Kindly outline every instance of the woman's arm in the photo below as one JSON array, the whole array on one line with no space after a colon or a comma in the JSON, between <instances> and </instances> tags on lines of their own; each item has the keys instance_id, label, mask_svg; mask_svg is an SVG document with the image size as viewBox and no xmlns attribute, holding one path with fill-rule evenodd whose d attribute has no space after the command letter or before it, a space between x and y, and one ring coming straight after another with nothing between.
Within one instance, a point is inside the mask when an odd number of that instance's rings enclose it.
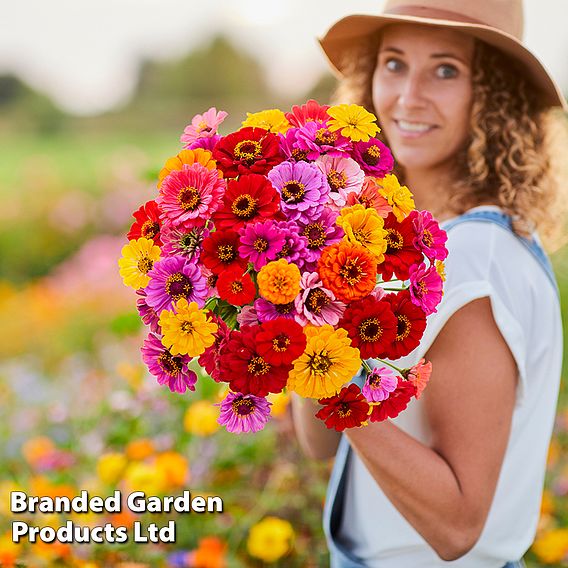
<instances>
[{"instance_id":1,"label":"woman's arm","mask_svg":"<svg viewBox=\"0 0 568 568\"><path fill-rule=\"evenodd\" d=\"M428 420L432 430L432 443L426 446L401 430L391 422L372 423L367 427L346 431L352 445L383 491L398 510L444 560L454 560L468 552L478 540L490 509L508 440L515 399L517 369L514 359L493 318L489 298L483 298L469 303L452 316L436 339L427 356L433 365L432 379L423 396Z\"/></svg>"}]
</instances>

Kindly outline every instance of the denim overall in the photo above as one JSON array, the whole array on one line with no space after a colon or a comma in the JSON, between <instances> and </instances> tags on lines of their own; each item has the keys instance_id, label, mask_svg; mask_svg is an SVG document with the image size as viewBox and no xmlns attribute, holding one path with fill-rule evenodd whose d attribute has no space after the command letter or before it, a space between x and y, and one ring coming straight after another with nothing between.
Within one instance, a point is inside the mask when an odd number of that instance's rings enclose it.
<instances>
[{"instance_id":1,"label":"denim overall","mask_svg":"<svg viewBox=\"0 0 568 568\"><path fill-rule=\"evenodd\" d=\"M334 535L338 531L341 519L345 485L346 466L351 450L347 437L342 435L337 451L334 465L328 486L323 516L323 523L331 558L331 568L366 568L364 564L334 540ZM479 221L493 223L512 231L511 218L507 215L498 211L481 210L469 212L443 224L444 230L448 231L457 225L467 221ZM519 240L531 253L536 258L558 294L558 289L551 264L537 239L529 239L517 236ZM522 560L514 562L509 562L502 568L521 568L525 566ZM352 381L362 386L365 380L365 375L362 370Z\"/></svg>"}]
</instances>

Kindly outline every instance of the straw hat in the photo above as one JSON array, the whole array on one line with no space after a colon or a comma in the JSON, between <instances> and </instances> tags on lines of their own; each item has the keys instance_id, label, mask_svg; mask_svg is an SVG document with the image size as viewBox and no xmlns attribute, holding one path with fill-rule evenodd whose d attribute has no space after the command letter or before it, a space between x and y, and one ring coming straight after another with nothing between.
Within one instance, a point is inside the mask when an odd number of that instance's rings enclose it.
<instances>
[{"instance_id":1,"label":"straw hat","mask_svg":"<svg viewBox=\"0 0 568 568\"><path fill-rule=\"evenodd\" d=\"M568 105L559 88L539 60L522 44L523 28L523 11L522 0L388 0L381 15L353 15L345 17L334 24L319 42L333 67L342 75L345 65L344 57L349 49L366 40L387 25L395 23L415 23L429 26L456 29L473 36L499 49L517 61L539 93L541 102L546 106L560 106L568 111Z\"/></svg>"}]
</instances>

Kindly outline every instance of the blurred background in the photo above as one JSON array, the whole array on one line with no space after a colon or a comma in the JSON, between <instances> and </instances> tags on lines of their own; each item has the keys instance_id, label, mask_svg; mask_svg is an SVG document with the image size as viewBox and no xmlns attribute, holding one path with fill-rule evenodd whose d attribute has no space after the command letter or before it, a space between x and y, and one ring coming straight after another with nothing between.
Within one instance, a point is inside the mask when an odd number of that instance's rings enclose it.
<instances>
[{"instance_id":1,"label":"blurred background","mask_svg":"<svg viewBox=\"0 0 568 568\"><path fill-rule=\"evenodd\" d=\"M0 27L0 417L0 566L167 567L326 566L328 561L320 521L329 466L303 459L295 442L285 396L274 399L276 418L262 434L237 437L218 430L212 405L219 395L216 382L203 379L192 395L175 395L159 387L143 368L139 352L143 336L133 293L122 285L116 265L134 209L156 195L155 180L164 160L180 151L179 136L193 115L214 106L230 113L222 132L235 130L248 112L300 104L311 97L327 103L335 85L316 40L335 20L348 13L378 12L383 2L366 0L309 2L298 0L208 0L207 4L180 0L50 0L3 2ZM10 535L9 491L20 489L36 495L73 495L81 489L108 496L115 488L171 495L189 486L194 494L222 496L227 512L222 515L178 516L176 545L13 545ZM529 566L568 566L568 392L564 381L552 445L537 541L526 559ZM568 5L565 0L526 0L526 41L568 93ZM568 247L552 255L564 302L564 321L568 323ZM136 518L126 512L115 519L79 514L77 524L131 525ZM36 514L29 523L59 527L63 518ZM166 522L160 515L142 521Z\"/></svg>"}]
</instances>

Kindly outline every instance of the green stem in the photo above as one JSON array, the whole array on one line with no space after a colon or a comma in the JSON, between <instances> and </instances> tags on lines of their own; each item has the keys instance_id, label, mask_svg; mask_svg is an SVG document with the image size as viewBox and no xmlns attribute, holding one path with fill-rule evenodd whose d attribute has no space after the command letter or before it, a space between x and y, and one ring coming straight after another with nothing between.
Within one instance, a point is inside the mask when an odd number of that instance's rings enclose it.
<instances>
[{"instance_id":1,"label":"green stem","mask_svg":"<svg viewBox=\"0 0 568 568\"><path fill-rule=\"evenodd\" d=\"M404 287L402 288L396 288L384 287L383 290L388 291L402 291L407 290L409 289Z\"/></svg>"},{"instance_id":2,"label":"green stem","mask_svg":"<svg viewBox=\"0 0 568 568\"><path fill-rule=\"evenodd\" d=\"M402 369L394 365L393 364L381 359L375 359L377 360L392 368L402 375L404 376L404 369ZM368 373L372 373L372 369L368 363L364 360L362 360L362 364L365 369Z\"/></svg>"}]
</instances>

